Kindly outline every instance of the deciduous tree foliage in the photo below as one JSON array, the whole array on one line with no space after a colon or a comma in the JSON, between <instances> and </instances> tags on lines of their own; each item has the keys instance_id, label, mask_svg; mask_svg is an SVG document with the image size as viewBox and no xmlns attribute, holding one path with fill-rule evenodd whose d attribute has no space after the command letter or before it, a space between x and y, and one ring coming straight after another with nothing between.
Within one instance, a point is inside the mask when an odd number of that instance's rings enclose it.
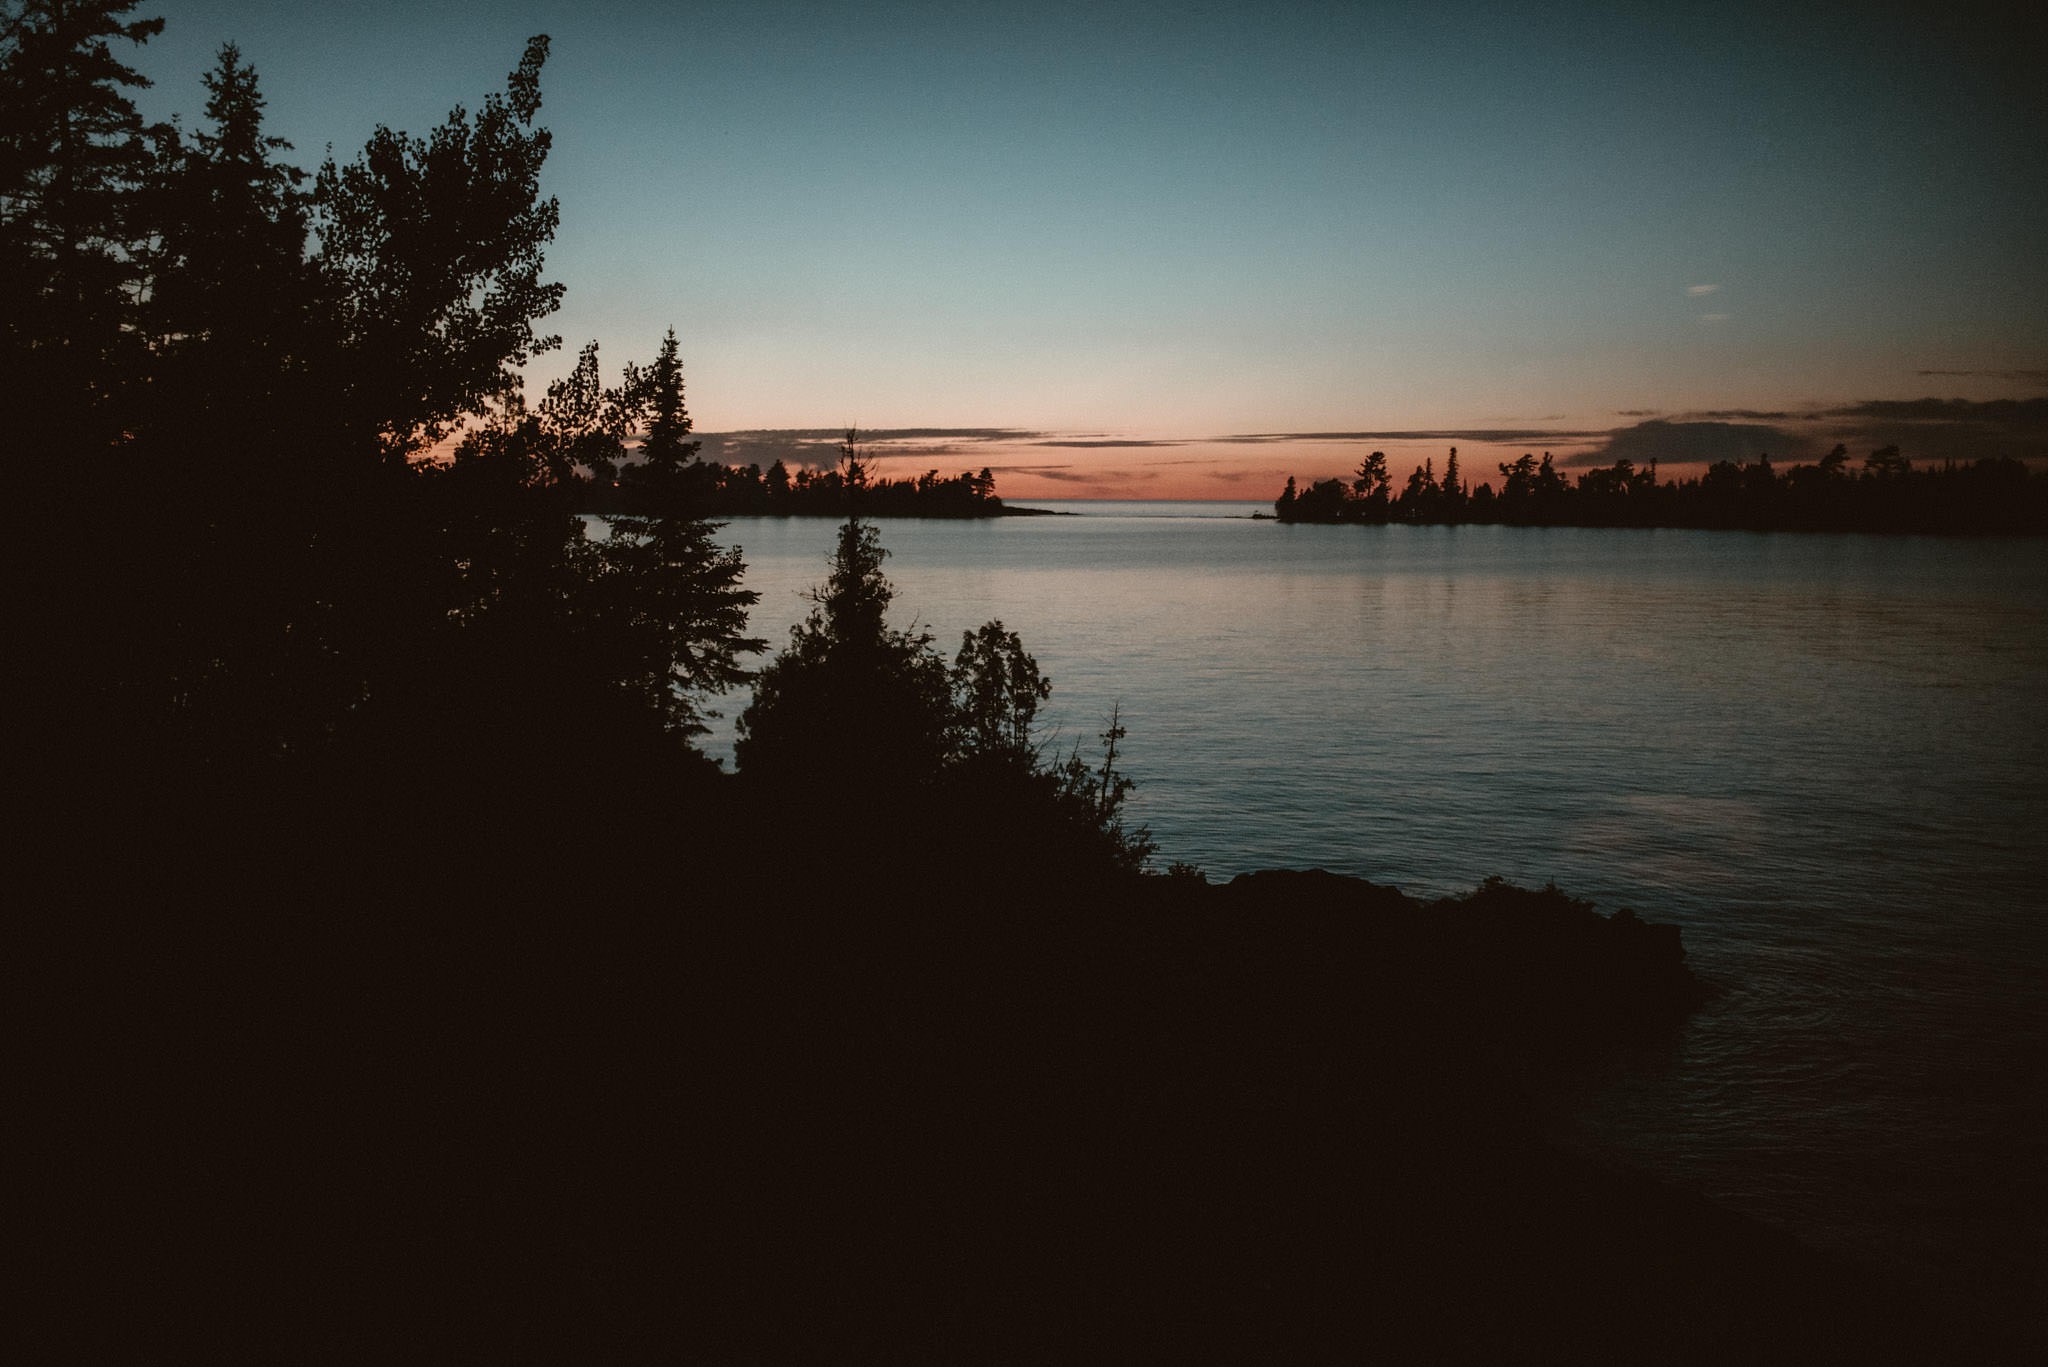
<instances>
[{"instance_id":1,"label":"deciduous tree foliage","mask_svg":"<svg viewBox=\"0 0 2048 1367\"><path fill-rule=\"evenodd\" d=\"M459 105L429 137L414 137L380 124L356 160L322 164L315 189L318 260L332 299L349 414L370 425L386 454L402 458L421 451L517 384L517 366L560 342L538 330L538 321L558 309L564 286L541 280L544 251L559 222L558 202L539 195L539 172L551 146L551 134L534 123L541 104L539 74L549 49L546 36L532 38L504 93L489 95L474 119Z\"/></svg>"},{"instance_id":2,"label":"deciduous tree foliage","mask_svg":"<svg viewBox=\"0 0 2048 1367\"><path fill-rule=\"evenodd\" d=\"M962 763L1027 768L1038 758L1033 731L1038 705L1050 697L1051 685L1016 633L994 619L964 636L952 670L954 723L951 751Z\"/></svg>"}]
</instances>

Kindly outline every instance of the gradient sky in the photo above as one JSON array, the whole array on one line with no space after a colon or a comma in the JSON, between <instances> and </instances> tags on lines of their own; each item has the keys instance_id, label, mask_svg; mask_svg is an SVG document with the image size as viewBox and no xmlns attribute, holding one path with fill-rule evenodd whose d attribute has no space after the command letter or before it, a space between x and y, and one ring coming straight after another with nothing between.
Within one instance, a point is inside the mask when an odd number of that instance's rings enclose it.
<instances>
[{"instance_id":1,"label":"gradient sky","mask_svg":"<svg viewBox=\"0 0 2048 1367\"><path fill-rule=\"evenodd\" d=\"M546 185L564 214L549 266L569 295L551 324L567 345L532 368L545 381L595 337L609 366L650 357L665 326L677 327L699 429L955 429L901 444L942 466L996 464L1002 493L1272 497L1280 475L1334 475L1374 447L1405 464L1459 443L1470 475L1523 448L1583 461L1655 447L1673 465L1757 446L1793 459L1829 440L1899 440L1913 457L2048 450L2048 98L2042 25L1988 24L1967 9L1720 3L1693 7L1310 4L647 3L306 5L222 0L140 6L169 24L142 55L147 115L197 114L213 49L233 38L263 79L272 126L310 167L330 144L346 158L380 121L417 133L502 85L529 32L553 35L542 119L556 134ZM1882 407L1932 397L1972 402L1939 410Z\"/></svg>"}]
</instances>

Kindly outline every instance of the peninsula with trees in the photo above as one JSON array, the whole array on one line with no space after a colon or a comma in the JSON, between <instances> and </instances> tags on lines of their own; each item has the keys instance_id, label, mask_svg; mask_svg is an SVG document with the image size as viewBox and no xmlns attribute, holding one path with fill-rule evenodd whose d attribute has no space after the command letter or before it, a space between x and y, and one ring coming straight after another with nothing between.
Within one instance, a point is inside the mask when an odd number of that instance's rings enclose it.
<instances>
[{"instance_id":1,"label":"peninsula with trees","mask_svg":"<svg viewBox=\"0 0 2048 1367\"><path fill-rule=\"evenodd\" d=\"M680 487L665 487L649 482L649 468L642 462L578 472L587 482L578 504L586 513L613 514L652 510L679 496L690 510L702 516L817 516L842 518L857 509L868 516L970 519L1022 515L1046 515L1045 510L1009 508L995 492L995 475L987 468L945 476L934 468L912 478L877 478L868 459L819 468L799 464L794 471L779 457L766 468L692 459ZM858 451L859 432L849 429L841 451ZM673 332L664 343L663 357L673 345Z\"/></svg>"},{"instance_id":2,"label":"peninsula with trees","mask_svg":"<svg viewBox=\"0 0 2048 1367\"><path fill-rule=\"evenodd\" d=\"M304 174L265 127L258 76L232 43L219 49L194 126L143 124L123 56L164 27L121 0L4 0L0 20L0 342L15 502L8 751L21 855L10 891L25 1077L12 1095L23 1150L24 1360L787 1360L1514 1353L1530 1342L1669 1361L1984 1346L1862 1271L1557 1141L1554 1077L1624 1054L1666 1049L1701 996L1674 929L1495 881L1438 904L1319 872L1251 874L1220 886L1182 865L1150 873L1151 836L1126 820L1125 728L1107 717L1098 749L1047 752L1034 721L1052 686L1016 633L991 620L946 654L927 631L895 625L875 514L892 506L853 446L822 485L844 519L808 616L758 669L743 554L714 536L727 478L698 467L675 334L608 381L594 345L530 403L519 367L559 344L540 327L564 293L542 273L559 208L541 193L543 36L529 40L504 86L420 136L379 126L359 152ZM744 689L736 773L697 748L711 709ZM590 530L592 485L630 467L629 498ZM932 504L994 500L981 476L932 483Z\"/></svg>"}]
</instances>

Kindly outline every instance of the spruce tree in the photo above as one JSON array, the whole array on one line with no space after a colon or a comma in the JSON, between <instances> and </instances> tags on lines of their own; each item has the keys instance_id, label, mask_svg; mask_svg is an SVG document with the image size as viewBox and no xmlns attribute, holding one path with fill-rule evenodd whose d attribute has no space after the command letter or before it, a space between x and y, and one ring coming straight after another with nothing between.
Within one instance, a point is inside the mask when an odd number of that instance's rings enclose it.
<instances>
[{"instance_id":1,"label":"spruce tree","mask_svg":"<svg viewBox=\"0 0 2048 1367\"><path fill-rule=\"evenodd\" d=\"M1446 521L1456 522L1461 520L1468 498L1468 492L1460 476L1457 448L1452 447L1449 452L1441 488L1443 514Z\"/></svg>"},{"instance_id":2,"label":"spruce tree","mask_svg":"<svg viewBox=\"0 0 2048 1367\"><path fill-rule=\"evenodd\" d=\"M263 132L264 101L255 72L232 42L220 48L216 66L204 75L206 124L188 143L174 133L164 139L155 200L161 231L151 262L153 285L148 315L167 398L198 410L199 420L222 430L235 430L246 445L271 446L285 440L288 425L301 420L313 308L313 276L305 256L308 222L304 172L277 159L291 144Z\"/></svg>"},{"instance_id":3,"label":"spruce tree","mask_svg":"<svg viewBox=\"0 0 2048 1367\"><path fill-rule=\"evenodd\" d=\"M743 565L740 549L720 546L715 537L720 525L694 515L702 491L693 486L700 468L693 463L701 444L688 438L693 423L687 410L678 341L671 326L648 368L629 366L618 397L643 433L636 472L641 513L608 517L609 537L597 547L613 590L611 607L635 651L623 674L631 687L655 706L669 730L685 737L705 731L706 696L722 693L750 676L741 657L759 651L765 642L744 635L748 609L759 595L740 587Z\"/></svg>"},{"instance_id":4,"label":"spruce tree","mask_svg":"<svg viewBox=\"0 0 2048 1367\"><path fill-rule=\"evenodd\" d=\"M684 380L675 330L668 328L654 362L637 377L644 387L648 426L639 453L651 467L670 471L679 470L695 459L702 443L687 439L693 424L686 407Z\"/></svg>"},{"instance_id":5,"label":"spruce tree","mask_svg":"<svg viewBox=\"0 0 2048 1367\"><path fill-rule=\"evenodd\" d=\"M25 450L104 449L121 443L130 427L129 402L139 383L143 352L133 323L144 271L138 250L149 234L138 195L153 165L146 129L128 94L151 83L116 53L160 34L164 20L128 18L134 0L12 0L0 14L0 344L10 430Z\"/></svg>"}]
</instances>

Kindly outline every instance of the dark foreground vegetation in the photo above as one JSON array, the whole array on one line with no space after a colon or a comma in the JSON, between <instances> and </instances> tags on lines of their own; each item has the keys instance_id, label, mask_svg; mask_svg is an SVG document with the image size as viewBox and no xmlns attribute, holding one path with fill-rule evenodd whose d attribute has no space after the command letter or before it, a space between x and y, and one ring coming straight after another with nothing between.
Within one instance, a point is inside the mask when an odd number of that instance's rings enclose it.
<instances>
[{"instance_id":1,"label":"dark foreground vegetation","mask_svg":"<svg viewBox=\"0 0 2048 1367\"><path fill-rule=\"evenodd\" d=\"M1044 753L1032 725L1050 686L1016 635L991 621L946 658L928 634L894 627L874 524L849 515L808 619L756 678L732 775L692 748L708 706L748 678L742 561L702 518L676 339L606 385L594 349L530 408L517 380L561 291L539 276L556 209L538 196L540 38L502 91L420 139L388 130L305 185L263 131L255 75L224 47L197 130L141 128L115 50L155 32L120 4L17 0L0 11L0 274L19 576L10 587L11 776L20 867L9 886L25 1072L11 1097L26 1203L11 1228L28 1257L24 1361L739 1360L1359 1354L1377 1348L1709 1359L1922 1347L1929 1327L1843 1266L1541 1138L1541 1079L1621 1047L1656 1050L1698 996L1672 931L1496 884L1438 907L1326 875L1147 875L1150 838L1126 824L1115 717L1097 755ZM588 476L632 457L648 499L590 534L578 510ZM857 501L866 470L849 448L838 487Z\"/></svg>"},{"instance_id":2,"label":"dark foreground vegetation","mask_svg":"<svg viewBox=\"0 0 2048 1367\"><path fill-rule=\"evenodd\" d=\"M38 925L62 916L70 959L35 984L62 1106L37 1109L29 1171L65 1174L53 1220L28 1234L38 1265L28 1293L85 1285L100 1303L37 1341L36 1359L110 1360L124 1349L246 1360L999 1359L1503 1353L1564 1359L1805 1360L1931 1350L1927 1322L1856 1274L1757 1226L1543 1140L1537 1078L1623 1047L1654 1052L1671 1041L1694 994L1671 931L1598 916L1560 896L1494 887L1439 907L1327 874L1262 874L1227 885L1076 869L930 794L821 792L809 809L742 786L697 794L592 783L567 756L553 773L524 760L456 793L435 773L434 817L300 803L225 831L163 813L109 812L123 838L37 893Z\"/></svg>"},{"instance_id":3,"label":"dark foreground vegetation","mask_svg":"<svg viewBox=\"0 0 2048 1367\"><path fill-rule=\"evenodd\" d=\"M1767 455L1746 466L1723 459L1692 480L1666 481L1626 460L1567 479L1547 452L1500 464L1501 488L1484 481L1474 489L1461 475L1454 447L1439 478L1432 459L1413 471L1397 495L1383 453L1372 452L1349 480L1330 477L1299 490L1291 476L1275 504L1275 516L1282 522L1388 524L1476 524L2029 535L2048 534L2048 475L2011 458L1917 468L1895 445L1871 451L1857 471L1840 444L1818 462L1777 469Z\"/></svg>"}]
</instances>

